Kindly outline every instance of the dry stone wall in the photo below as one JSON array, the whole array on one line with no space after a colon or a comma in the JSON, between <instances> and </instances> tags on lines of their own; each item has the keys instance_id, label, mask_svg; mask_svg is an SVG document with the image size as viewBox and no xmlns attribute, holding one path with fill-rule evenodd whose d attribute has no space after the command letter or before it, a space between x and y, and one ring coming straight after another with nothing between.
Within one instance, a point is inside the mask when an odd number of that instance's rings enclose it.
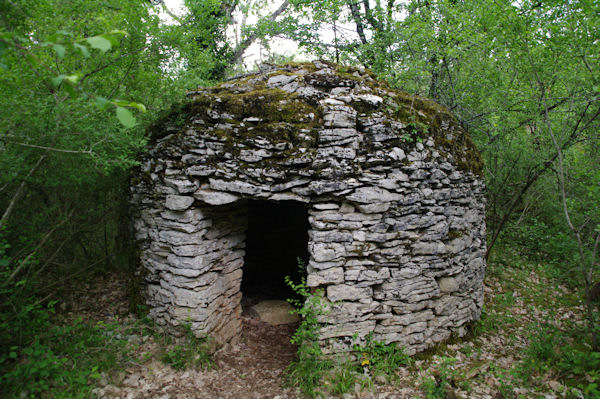
<instances>
[{"instance_id":1,"label":"dry stone wall","mask_svg":"<svg viewBox=\"0 0 600 399\"><path fill-rule=\"evenodd\" d=\"M153 139L131 186L135 213L134 225L140 249L140 274L145 282L145 294L153 319L167 327L189 322L196 333L210 335L223 343L240 337L241 294L247 214L244 200L297 201L308 207L310 224L308 248L307 284L320 289L329 310L322 318L321 339L326 352L346 351L371 332L375 340L400 343L412 354L448 338L452 333L465 334L465 325L481 316L485 262L484 187L481 175L481 159L467 134L445 109L427 100L389 89L363 69L348 69L322 62L274 67L232 80L219 86L190 93L191 99L153 127Z\"/></svg>"}]
</instances>

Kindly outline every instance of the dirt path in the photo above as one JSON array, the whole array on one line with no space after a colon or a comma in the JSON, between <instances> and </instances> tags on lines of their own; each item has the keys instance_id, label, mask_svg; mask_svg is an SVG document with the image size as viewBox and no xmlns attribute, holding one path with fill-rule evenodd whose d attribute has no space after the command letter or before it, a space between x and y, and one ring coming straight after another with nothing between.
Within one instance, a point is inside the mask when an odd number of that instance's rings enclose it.
<instances>
[{"instance_id":1,"label":"dirt path","mask_svg":"<svg viewBox=\"0 0 600 399\"><path fill-rule=\"evenodd\" d=\"M200 399L274 398L284 399L302 397L295 388L286 388L282 386L284 370L294 358L295 348L289 341L297 325L272 326L250 318L244 318L243 329L243 338L236 345L228 345L215 353L212 369L204 371L200 370L177 371L155 360L142 364L134 365L115 377L116 385L108 384L94 391L98 396L104 398L153 399ZM140 345L140 355L156 353L157 345L149 336L146 341Z\"/></svg>"},{"instance_id":2,"label":"dirt path","mask_svg":"<svg viewBox=\"0 0 600 399\"><path fill-rule=\"evenodd\" d=\"M216 378L206 385L206 397L215 398L271 398L275 397L284 398L295 398L299 395L295 390L288 388L282 388L283 374L286 368L294 358L295 346L290 343L290 338L297 327L297 324L274 326L249 318L244 318L243 338L241 343L227 347L217 353L215 359L221 375Z\"/></svg>"},{"instance_id":3,"label":"dirt path","mask_svg":"<svg viewBox=\"0 0 600 399\"><path fill-rule=\"evenodd\" d=\"M529 383L524 383L515 373L515 368L523 358L532 339L531 328L539 328L536 323L557 314L562 317L550 319L564 330L582 325L582 308L561 301L561 295L552 294L559 288L564 295L569 292L564 286L557 287L534 272L521 269L499 268L486 277L485 299L486 313L477 326L480 331L473 336L435 348L433 353L415 360L412 366L398 368L395 372L397 379L392 383L386 379L373 378L373 384L363 388L357 383L340 397L344 399L402 399L425 398L427 381L448 380L455 398L466 399L527 398L544 397L554 399L584 396L572 394L562 383L561 376L551 372L534 374ZM160 347L153 335L132 335L132 341L136 349L125 369L100 379L94 392L99 398L148 399L241 399L250 398L290 399L304 397L298 388L283 387L285 369L294 358L295 348L289 341L297 325L272 326L246 316L243 325L243 339L235 345L227 345L213 355L213 369L178 371L160 361ZM82 291L85 298L77 298L70 313L94 320L116 318L124 325L140 324L133 316L124 314L127 302L123 284L114 277L104 282L97 281L97 289L90 288Z\"/></svg>"}]
</instances>

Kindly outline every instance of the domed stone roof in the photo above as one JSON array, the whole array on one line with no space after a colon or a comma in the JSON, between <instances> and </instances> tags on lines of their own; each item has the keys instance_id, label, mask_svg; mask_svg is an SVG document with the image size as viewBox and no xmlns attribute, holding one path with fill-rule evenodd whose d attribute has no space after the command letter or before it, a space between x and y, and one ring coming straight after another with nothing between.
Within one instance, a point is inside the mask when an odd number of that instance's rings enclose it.
<instances>
[{"instance_id":1,"label":"domed stone roof","mask_svg":"<svg viewBox=\"0 0 600 399\"><path fill-rule=\"evenodd\" d=\"M393 90L365 70L319 62L274 66L227 81L215 87L189 92L190 99L175 108L152 127L148 152L142 156L142 167L132 182L132 200L136 210L135 228L140 247L146 297L153 317L162 324L177 325L189 319L195 332L214 336L220 343L236 338L240 331L240 287L244 262L248 212L246 200L303 203L309 214L307 284L323 291L323 300L331 307L321 329L322 344L331 351L349 350L352 339L362 340L368 332L384 342L398 342L414 353L446 338L453 332L462 334L466 323L478 318L482 307L485 240L482 161L469 136L446 109L426 99Z\"/></svg>"}]
</instances>

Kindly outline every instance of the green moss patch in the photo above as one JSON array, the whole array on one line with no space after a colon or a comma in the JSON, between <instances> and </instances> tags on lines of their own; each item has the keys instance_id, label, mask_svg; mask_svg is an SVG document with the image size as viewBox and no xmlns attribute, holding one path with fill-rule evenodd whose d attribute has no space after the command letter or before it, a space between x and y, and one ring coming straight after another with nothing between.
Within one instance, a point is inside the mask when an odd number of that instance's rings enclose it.
<instances>
[{"instance_id":1,"label":"green moss patch","mask_svg":"<svg viewBox=\"0 0 600 399\"><path fill-rule=\"evenodd\" d=\"M351 105L359 115L369 115L375 112L383 112L389 119L402 122L406 127L398 136L398 144L406 149L429 138L433 139L441 155L451 155L459 169L482 176L483 170L482 157L468 134L446 108L430 100L403 92L390 89L385 82L378 81L372 72L354 67L341 66L330 62L321 61L334 71L330 74L316 74L317 69L313 63L288 63L272 71L241 76L195 94L192 100L175 105L170 112L161 116L149 130L151 141L178 131L183 132L184 128L206 129L218 122L227 122L235 128L229 129L218 129L212 132L223 141L237 140L248 141L260 136L275 142L307 143L300 133L318 129L322 123L322 108L298 96L279 89L268 88L266 83L270 77L280 75L297 76L312 85L326 91L333 87L366 87L364 94L373 94L384 98L383 103L376 105L360 100L352 101Z\"/></svg>"}]
</instances>

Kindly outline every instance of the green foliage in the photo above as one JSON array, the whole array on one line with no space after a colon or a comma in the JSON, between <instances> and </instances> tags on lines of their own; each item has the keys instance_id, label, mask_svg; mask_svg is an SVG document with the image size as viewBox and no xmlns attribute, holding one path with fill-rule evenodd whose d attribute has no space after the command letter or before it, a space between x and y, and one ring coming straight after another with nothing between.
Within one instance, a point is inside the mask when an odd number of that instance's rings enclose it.
<instances>
[{"instance_id":1,"label":"green foliage","mask_svg":"<svg viewBox=\"0 0 600 399\"><path fill-rule=\"evenodd\" d=\"M446 399L450 389L455 383L456 374L451 366L456 363L456 359L452 358L443 358L441 362L436 369L431 371L430 374L421 379L420 388L424 392L427 399Z\"/></svg>"},{"instance_id":2,"label":"green foliage","mask_svg":"<svg viewBox=\"0 0 600 399\"><path fill-rule=\"evenodd\" d=\"M87 397L97 373L118 367L127 355L124 341L104 334L116 330L117 326L92 326L80 321L65 321L54 314L55 298L66 279L104 269L128 267L120 255L126 251L128 216L126 212L128 169L135 164L135 153L144 146L143 128L150 116L141 113L166 107L172 99L182 96L185 83L167 79L161 65L165 57L155 36L159 29L158 20L143 1L108 1L100 8L95 3L82 0L70 2L44 0L35 3L18 1L0 2L0 84L3 94L0 100L0 208L4 216L0 257L0 361L2 392L8 395L34 397Z\"/></svg>"},{"instance_id":3,"label":"green foliage","mask_svg":"<svg viewBox=\"0 0 600 399\"><path fill-rule=\"evenodd\" d=\"M191 368L196 369L208 369L213 365L210 353L210 345L208 337L196 337L192 330L190 325L184 325L183 328L185 335L177 340L177 342L173 342L173 338L169 335L161 334L154 334L161 346L161 351L160 360L177 370L183 370Z\"/></svg>"},{"instance_id":4,"label":"green foliage","mask_svg":"<svg viewBox=\"0 0 600 399\"><path fill-rule=\"evenodd\" d=\"M403 352L405 351L395 343L386 344L382 342L373 340L373 334L369 333L365 338L365 342L361 345L355 343L354 348L355 353L360 354L360 365L369 370L370 374L374 376L381 375L395 377L398 368L404 366L408 366L412 364L412 358Z\"/></svg>"},{"instance_id":5,"label":"green foliage","mask_svg":"<svg viewBox=\"0 0 600 399\"><path fill-rule=\"evenodd\" d=\"M121 327L116 323L88 324L80 318L73 320L65 320L56 315L54 310L57 300L47 301L48 297L40 298L36 293L36 289L26 279L10 280L17 267L27 268L32 264L38 264L34 257L23 263L14 264L7 256L8 243L0 237L0 332L0 390L5 397L50 398L79 398L88 397L96 379L100 377L100 373L112 370L123 364L128 358L131 345L121 332Z\"/></svg>"},{"instance_id":6,"label":"green foliage","mask_svg":"<svg viewBox=\"0 0 600 399\"><path fill-rule=\"evenodd\" d=\"M531 324L531 340L526 350L524 360L516 367L516 373L523 381L527 382L540 375L544 375L550 372L557 372L570 385L579 388L584 392L592 395L599 395L598 385L600 381L600 353L592 350L585 344L585 336L575 329L569 333L559 329L549 322Z\"/></svg>"},{"instance_id":7,"label":"green foliage","mask_svg":"<svg viewBox=\"0 0 600 399\"><path fill-rule=\"evenodd\" d=\"M131 112L121 106L125 105L145 112L145 107L141 104L119 100L108 100L91 92L87 92L81 83L94 71L84 74L80 71L65 74L64 69L70 67L74 64L81 64L80 57L93 61L94 57L86 45L105 53L113 48L113 44L118 45L120 38L127 35L125 31L114 30L106 34L83 38L75 39L73 33L63 30L59 30L41 43L35 40L28 39L13 32L6 32L0 31L0 40L3 50L0 54L0 60L5 60L8 64L2 63L4 69L11 70L11 62L21 57L36 71L38 76L50 74L47 78L52 85L49 89L55 94L59 93L63 89L71 100L82 98L94 104L101 110L106 109L106 105L111 104L115 106L118 120L125 126L130 128L135 125L135 118ZM43 50L50 47L57 57L48 57L48 51ZM68 50L71 59L64 60ZM13 65L14 70L19 66ZM12 53L5 50L12 49Z\"/></svg>"},{"instance_id":8,"label":"green foliage","mask_svg":"<svg viewBox=\"0 0 600 399\"><path fill-rule=\"evenodd\" d=\"M304 277L299 283L294 283L287 275L285 279L287 285L304 300L292 299L287 300L297 307L296 313L302 317L302 322L292 337L291 342L297 345L297 359L290 364L286 371L286 382L292 386L299 386L304 394L310 397L316 397L324 373L332 368L332 362L325 358L320 346L318 333L320 325L317 317L325 313L325 307L321 300L322 292L311 293ZM305 267L303 260L298 258L298 268L304 271Z\"/></svg>"},{"instance_id":9,"label":"green foliage","mask_svg":"<svg viewBox=\"0 0 600 399\"><path fill-rule=\"evenodd\" d=\"M44 325L45 331L37 333L33 339L26 344L10 347L8 353L3 353L0 358L0 368L2 372L0 379L0 389L6 397L49 398L80 398L89 397L94 381L100 378L102 372L110 371L123 366L129 358L132 345L121 331L118 323L89 325L80 318L64 324L57 324L55 320L51 322L46 316ZM42 319L36 314L35 323L39 324ZM45 312L51 312L50 308Z\"/></svg>"}]
</instances>

